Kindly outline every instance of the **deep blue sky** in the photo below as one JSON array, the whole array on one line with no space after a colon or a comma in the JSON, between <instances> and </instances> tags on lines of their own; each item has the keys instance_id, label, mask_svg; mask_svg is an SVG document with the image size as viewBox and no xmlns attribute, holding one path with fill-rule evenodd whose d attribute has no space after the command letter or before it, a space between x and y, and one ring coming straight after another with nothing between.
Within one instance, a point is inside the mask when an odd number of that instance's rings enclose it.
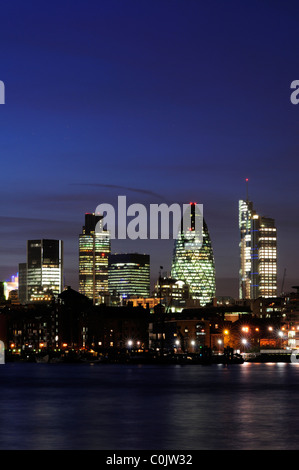
<instances>
[{"instance_id":1,"label":"deep blue sky","mask_svg":"<svg viewBox=\"0 0 299 470\"><path fill-rule=\"evenodd\" d=\"M2 0L0 20L0 78L6 85L6 104L0 106L1 197L0 278L5 279L18 270L18 263L26 260L26 239L37 238L62 238L65 245L65 275L67 284L78 287L78 237L84 222L84 213L94 211L101 202L116 202L117 195L126 195L129 203L188 202L194 200L203 204L215 254L218 295L237 295L239 258L238 199L246 196L245 177L250 178L249 195L259 213L277 219L279 253L279 283L286 267L286 288L299 283L298 214L299 107L290 103L290 83L299 77L298 1L164 0L35 0ZM172 241L113 242L112 251L137 251L151 253L153 280L158 276L159 266L170 269L173 245Z\"/></svg>"}]
</instances>

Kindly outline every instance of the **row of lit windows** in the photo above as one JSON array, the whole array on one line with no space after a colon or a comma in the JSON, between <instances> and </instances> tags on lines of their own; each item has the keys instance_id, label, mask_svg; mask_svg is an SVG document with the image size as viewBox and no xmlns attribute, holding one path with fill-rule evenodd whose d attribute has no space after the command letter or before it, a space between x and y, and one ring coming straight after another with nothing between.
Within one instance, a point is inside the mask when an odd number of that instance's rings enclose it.
<instances>
[{"instance_id":1,"label":"row of lit windows","mask_svg":"<svg viewBox=\"0 0 299 470\"><path fill-rule=\"evenodd\" d=\"M259 241L261 242L262 241L268 241L273 242L277 240L277 238L275 237L259 237Z\"/></svg>"}]
</instances>

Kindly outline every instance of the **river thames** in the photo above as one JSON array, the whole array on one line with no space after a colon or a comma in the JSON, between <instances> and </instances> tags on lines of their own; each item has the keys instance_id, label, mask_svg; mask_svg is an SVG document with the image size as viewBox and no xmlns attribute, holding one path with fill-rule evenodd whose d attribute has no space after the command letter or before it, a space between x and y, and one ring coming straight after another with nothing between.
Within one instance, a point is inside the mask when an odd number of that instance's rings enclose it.
<instances>
[{"instance_id":1,"label":"river thames","mask_svg":"<svg viewBox=\"0 0 299 470\"><path fill-rule=\"evenodd\" d=\"M0 388L1 392L0 411L1 422L0 433L0 450L107 450L111 449L126 450L273 450L299 450L299 364L277 363L266 364L248 363L227 366L223 365L202 366L198 365L132 365L8 363L0 366Z\"/></svg>"}]
</instances>

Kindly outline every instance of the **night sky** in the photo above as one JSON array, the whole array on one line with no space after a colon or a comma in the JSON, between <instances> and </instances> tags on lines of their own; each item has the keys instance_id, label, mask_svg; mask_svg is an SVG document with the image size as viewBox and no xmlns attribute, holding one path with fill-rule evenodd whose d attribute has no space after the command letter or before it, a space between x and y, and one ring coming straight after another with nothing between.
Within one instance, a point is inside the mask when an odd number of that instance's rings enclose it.
<instances>
[{"instance_id":1,"label":"night sky","mask_svg":"<svg viewBox=\"0 0 299 470\"><path fill-rule=\"evenodd\" d=\"M279 293L283 274L286 268L285 289L299 283L298 208L299 107L290 103L291 82L299 78L298 1L165 0L9 0L0 2L0 78L5 84L5 105L0 105L1 181L0 279L5 280L18 271L18 263L26 261L26 240L38 238L64 239L65 255L65 283L78 289L78 236L81 232L85 212L93 212L100 203L116 204L118 195L126 195L128 203L202 203L214 250L218 295L238 295L239 244L238 221L238 199L246 197L245 178L249 178L249 197L260 215L275 218L278 231ZM151 277L156 280L161 264L165 272L170 270L174 240L136 241L112 241L112 252L138 252L151 254Z\"/></svg>"}]
</instances>

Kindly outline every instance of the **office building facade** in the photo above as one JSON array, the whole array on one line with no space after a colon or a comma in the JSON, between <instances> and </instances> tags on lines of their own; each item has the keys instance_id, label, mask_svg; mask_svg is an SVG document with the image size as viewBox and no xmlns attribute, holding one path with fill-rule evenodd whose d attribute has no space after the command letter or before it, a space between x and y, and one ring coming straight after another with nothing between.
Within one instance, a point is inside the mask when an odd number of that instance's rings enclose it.
<instances>
[{"instance_id":1,"label":"office building facade","mask_svg":"<svg viewBox=\"0 0 299 470\"><path fill-rule=\"evenodd\" d=\"M150 296L150 256L146 254L130 253L124 254L111 254L109 257L109 278L108 276L109 294L116 296L120 296L124 298L137 297L144 298Z\"/></svg>"},{"instance_id":2,"label":"office building facade","mask_svg":"<svg viewBox=\"0 0 299 470\"><path fill-rule=\"evenodd\" d=\"M108 259L111 249L111 245L109 232L102 229L102 225L103 216L89 213L85 215L85 224L82 229L82 232L79 236L79 292L92 300L95 305L101 303L103 298L109 294L108 287Z\"/></svg>"},{"instance_id":3,"label":"office building facade","mask_svg":"<svg viewBox=\"0 0 299 470\"><path fill-rule=\"evenodd\" d=\"M240 252L240 259L239 282L239 295L240 299L251 299L251 289L252 279L251 281L252 271L252 225L253 207L252 202L248 201L240 200L239 203L239 224L240 240L239 244Z\"/></svg>"},{"instance_id":4,"label":"office building facade","mask_svg":"<svg viewBox=\"0 0 299 470\"><path fill-rule=\"evenodd\" d=\"M277 231L274 219L260 216L256 212L251 201L239 200L239 207L240 255L239 288L239 295L240 299L256 299L260 297L269 298L277 296Z\"/></svg>"},{"instance_id":5,"label":"office building facade","mask_svg":"<svg viewBox=\"0 0 299 470\"><path fill-rule=\"evenodd\" d=\"M19 298L22 303L35 301L50 300L53 296L57 296L63 289L63 240L41 239L27 241L27 262L19 264Z\"/></svg>"}]
</instances>

